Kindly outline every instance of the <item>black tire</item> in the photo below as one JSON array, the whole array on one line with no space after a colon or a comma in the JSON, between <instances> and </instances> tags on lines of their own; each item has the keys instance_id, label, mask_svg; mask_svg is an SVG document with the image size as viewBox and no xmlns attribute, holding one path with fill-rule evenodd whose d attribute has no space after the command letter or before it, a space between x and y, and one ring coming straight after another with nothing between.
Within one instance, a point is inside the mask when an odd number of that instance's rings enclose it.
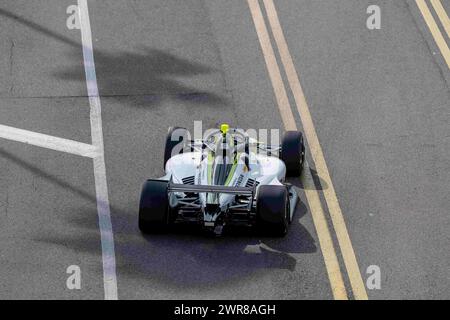
<instances>
[{"instance_id":1,"label":"black tire","mask_svg":"<svg viewBox=\"0 0 450 320\"><path fill-rule=\"evenodd\" d=\"M286 165L286 171L287 176L300 176L302 172L304 164L305 154L305 148L303 136L301 132L297 131L287 131L283 138L281 149L281 153L280 157Z\"/></svg>"},{"instance_id":2,"label":"black tire","mask_svg":"<svg viewBox=\"0 0 450 320\"><path fill-rule=\"evenodd\" d=\"M164 158L164 169L167 162L173 155L183 153L184 146L186 145L188 138L188 132L186 128L178 127L170 127L167 134L165 147Z\"/></svg>"},{"instance_id":3,"label":"black tire","mask_svg":"<svg viewBox=\"0 0 450 320\"><path fill-rule=\"evenodd\" d=\"M144 183L141 194L139 213L139 229L144 233L162 233L166 232L169 226L169 205L167 189L168 185L168 181L156 180L148 180Z\"/></svg>"},{"instance_id":4,"label":"black tire","mask_svg":"<svg viewBox=\"0 0 450 320\"><path fill-rule=\"evenodd\" d=\"M285 186L269 185L263 185L259 187L256 203L257 217L257 226L259 230L265 234L282 237L287 234L289 222L289 192Z\"/></svg>"}]
</instances>

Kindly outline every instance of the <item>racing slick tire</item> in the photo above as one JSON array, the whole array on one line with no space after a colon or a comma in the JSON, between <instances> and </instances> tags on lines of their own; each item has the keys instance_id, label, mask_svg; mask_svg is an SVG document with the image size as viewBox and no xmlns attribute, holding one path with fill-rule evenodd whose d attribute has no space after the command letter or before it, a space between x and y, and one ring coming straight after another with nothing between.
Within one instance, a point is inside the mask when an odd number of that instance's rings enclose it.
<instances>
[{"instance_id":1,"label":"racing slick tire","mask_svg":"<svg viewBox=\"0 0 450 320\"><path fill-rule=\"evenodd\" d=\"M297 131L287 131L284 136L282 142L280 158L285 163L286 167L286 172L287 176L300 176L302 172L304 164L305 156L305 148L303 136L301 132Z\"/></svg>"},{"instance_id":2,"label":"racing slick tire","mask_svg":"<svg viewBox=\"0 0 450 320\"><path fill-rule=\"evenodd\" d=\"M165 147L164 158L164 168L165 168L167 161L174 155L183 153L184 145L185 147L188 137L188 132L186 128L178 127L170 127L167 134Z\"/></svg>"},{"instance_id":3,"label":"racing slick tire","mask_svg":"<svg viewBox=\"0 0 450 320\"><path fill-rule=\"evenodd\" d=\"M260 232L270 235L282 237L287 234L290 216L289 209L289 192L285 186L277 185L261 185L259 188L256 201L256 206L257 226Z\"/></svg>"},{"instance_id":4,"label":"racing slick tire","mask_svg":"<svg viewBox=\"0 0 450 320\"><path fill-rule=\"evenodd\" d=\"M167 231L169 226L169 203L167 190L169 182L161 180L147 180L143 186L141 194L139 212L139 228L142 233L163 233Z\"/></svg>"}]
</instances>

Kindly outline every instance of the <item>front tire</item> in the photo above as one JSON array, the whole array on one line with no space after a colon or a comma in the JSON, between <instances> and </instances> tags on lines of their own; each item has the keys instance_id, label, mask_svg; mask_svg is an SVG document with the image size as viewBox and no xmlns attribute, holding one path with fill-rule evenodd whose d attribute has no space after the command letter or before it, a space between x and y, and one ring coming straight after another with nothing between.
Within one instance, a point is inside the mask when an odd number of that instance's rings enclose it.
<instances>
[{"instance_id":1,"label":"front tire","mask_svg":"<svg viewBox=\"0 0 450 320\"><path fill-rule=\"evenodd\" d=\"M301 132L297 131L287 131L283 138L281 149L281 153L280 158L285 163L286 167L286 175L292 177L296 176L300 176L303 169L305 156L305 148L303 136Z\"/></svg>"},{"instance_id":2,"label":"front tire","mask_svg":"<svg viewBox=\"0 0 450 320\"><path fill-rule=\"evenodd\" d=\"M256 204L257 214L257 225L259 230L265 234L281 237L285 236L287 234L289 222L289 192L285 186L273 185L263 185L259 187Z\"/></svg>"},{"instance_id":3,"label":"front tire","mask_svg":"<svg viewBox=\"0 0 450 320\"><path fill-rule=\"evenodd\" d=\"M142 233L162 233L166 232L169 226L169 204L167 190L169 182L161 180L148 180L144 183L141 194L139 213L139 228Z\"/></svg>"}]
</instances>

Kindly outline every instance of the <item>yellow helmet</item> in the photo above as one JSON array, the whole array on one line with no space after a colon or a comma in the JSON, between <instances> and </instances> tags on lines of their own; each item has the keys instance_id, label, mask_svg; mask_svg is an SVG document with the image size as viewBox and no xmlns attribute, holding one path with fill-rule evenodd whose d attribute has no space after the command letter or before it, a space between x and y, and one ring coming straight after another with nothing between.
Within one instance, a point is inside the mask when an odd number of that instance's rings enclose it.
<instances>
[{"instance_id":1,"label":"yellow helmet","mask_svg":"<svg viewBox=\"0 0 450 320\"><path fill-rule=\"evenodd\" d=\"M226 134L227 133L229 129L229 125L225 123L223 123L222 125L221 123L220 129L222 133L222 134Z\"/></svg>"}]
</instances>

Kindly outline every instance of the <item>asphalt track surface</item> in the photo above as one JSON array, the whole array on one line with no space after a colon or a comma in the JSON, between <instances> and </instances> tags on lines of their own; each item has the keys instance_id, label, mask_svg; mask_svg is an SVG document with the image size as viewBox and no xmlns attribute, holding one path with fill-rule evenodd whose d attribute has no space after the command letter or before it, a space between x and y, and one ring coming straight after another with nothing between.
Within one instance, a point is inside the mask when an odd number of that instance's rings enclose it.
<instances>
[{"instance_id":1,"label":"asphalt track surface","mask_svg":"<svg viewBox=\"0 0 450 320\"><path fill-rule=\"evenodd\" d=\"M324 258L329 250L321 246L319 231L311 213L311 204L305 199L305 177L291 180L302 199L287 238L279 239L240 234L214 239L188 232L142 237L137 227L137 208L141 184L146 178L163 176L163 147L168 126L193 127L195 121L203 121L203 128L217 127L222 121L241 128L285 129L249 5L253 0L88 1L98 87L102 108L104 154L114 245L118 299L333 299L335 282L331 280ZM381 272L381 289L363 288L369 299L450 299L450 196L450 72L446 60L415 1L320 0L277 0L274 5L301 83L345 223L359 271L357 275L349 274L345 246L341 246L323 193L328 187L309 152L308 157L324 213L348 299L359 296L350 278L359 276L365 285L368 266L377 265ZM111 299L105 292L95 175L92 159L0 138L0 299ZM66 8L77 3L72 0L5 0L0 5L0 125L17 128L91 144L91 119L80 30L68 30ZM282 66L280 52L274 50L297 127L302 130L302 120ZM366 29L367 6L378 5L381 9L381 30ZM81 290L68 290L66 267L77 264L81 270ZM450 38L431 3L426 2L448 46ZM274 48L276 40L269 26L267 6L259 2ZM450 1L442 0L442 7L450 14Z\"/></svg>"}]
</instances>

